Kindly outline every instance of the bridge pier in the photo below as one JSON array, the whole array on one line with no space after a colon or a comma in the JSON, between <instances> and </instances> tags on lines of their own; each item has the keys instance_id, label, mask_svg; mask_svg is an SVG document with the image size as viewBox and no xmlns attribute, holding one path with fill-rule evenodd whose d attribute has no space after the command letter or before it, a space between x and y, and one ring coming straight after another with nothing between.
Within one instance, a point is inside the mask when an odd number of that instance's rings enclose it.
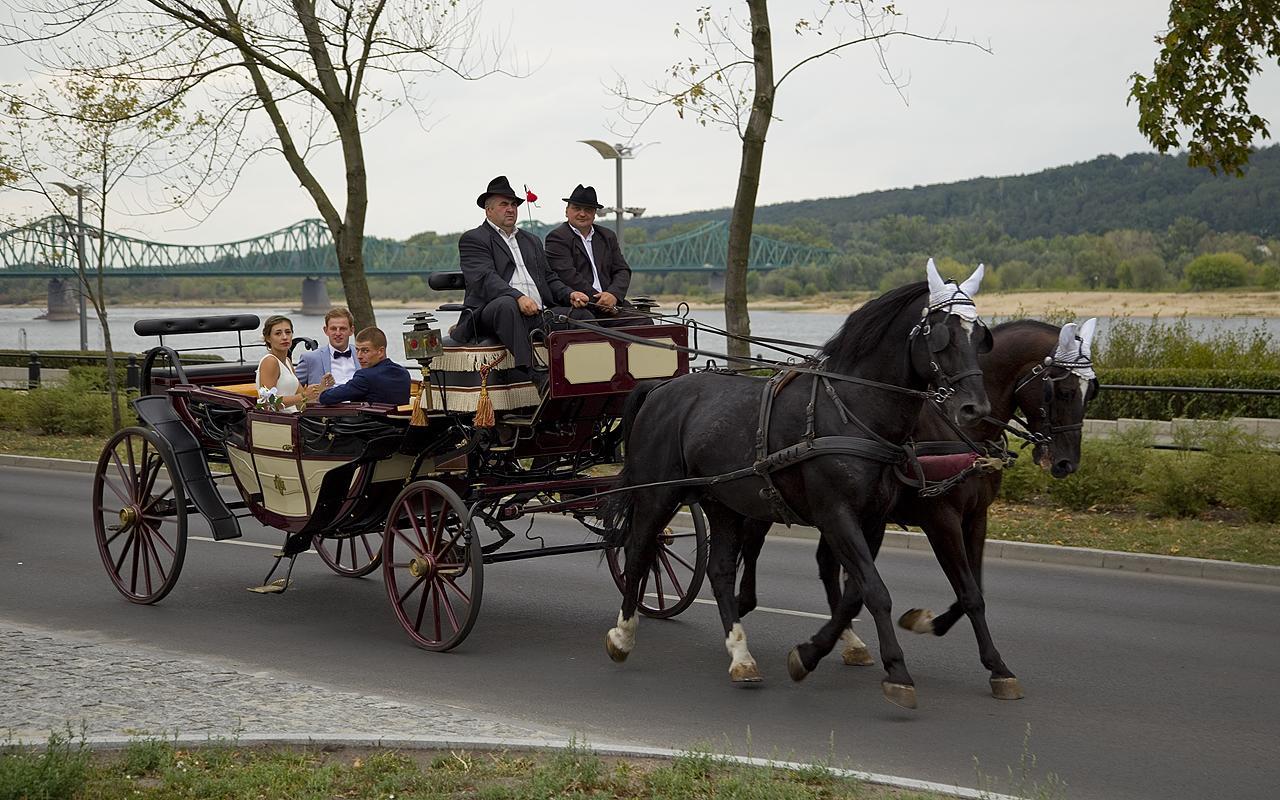
<instances>
[{"instance_id":1,"label":"bridge pier","mask_svg":"<svg viewBox=\"0 0 1280 800\"><path fill-rule=\"evenodd\" d=\"M78 290L77 281L73 279L51 278L48 283L47 296L47 312L44 318L53 321L62 321L79 319L78 296Z\"/></svg>"},{"instance_id":2,"label":"bridge pier","mask_svg":"<svg viewBox=\"0 0 1280 800\"><path fill-rule=\"evenodd\" d=\"M302 298L301 315L306 316L314 316L323 317L332 306L327 293L327 289L323 278L309 277L303 279L302 290Z\"/></svg>"},{"instance_id":3,"label":"bridge pier","mask_svg":"<svg viewBox=\"0 0 1280 800\"><path fill-rule=\"evenodd\" d=\"M708 274L708 290L713 293L723 293L725 288L725 273L722 271L713 271Z\"/></svg>"}]
</instances>

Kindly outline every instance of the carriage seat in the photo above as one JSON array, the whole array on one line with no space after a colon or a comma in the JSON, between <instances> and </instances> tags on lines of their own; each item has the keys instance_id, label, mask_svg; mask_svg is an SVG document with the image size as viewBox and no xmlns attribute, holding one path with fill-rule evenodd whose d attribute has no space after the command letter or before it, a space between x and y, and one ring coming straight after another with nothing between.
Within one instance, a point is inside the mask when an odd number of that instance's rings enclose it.
<instances>
[{"instance_id":1,"label":"carriage seat","mask_svg":"<svg viewBox=\"0 0 1280 800\"><path fill-rule=\"evenodd\" d=\"M513 356L495 337L486 337L476 342L459 343L447 336L443 341L443 355L432 358L430 366L432 379L431 394L433 408L459 412L475 411L479 402L481 383L480 366L492 363L487 382L487 392L496 411L536 406L541 402L540 393L522 372L516 370ZM545 345L535 344L535 358L546 361Z\"/></svg>"}]
</instances>

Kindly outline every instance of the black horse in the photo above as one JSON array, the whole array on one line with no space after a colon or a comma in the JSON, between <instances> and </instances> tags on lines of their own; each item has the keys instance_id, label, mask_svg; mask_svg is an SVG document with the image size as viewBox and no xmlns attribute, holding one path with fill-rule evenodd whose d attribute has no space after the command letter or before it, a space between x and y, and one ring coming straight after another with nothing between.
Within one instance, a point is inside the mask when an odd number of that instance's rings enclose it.
<instances>
[{"instance_id":1,"label":"black horse","mask_svg":"<svg viewBox=\"0 0 1280 800\"><path fill-rule=\"evenodd\" d=\"M1060 328L1031 319L1002 324L993 329L993 348L980 357L986 391L991 403L991 415L965 431L970 438L1002 447L1002 435L1019 411L1034 442L1033 459L1057 479L1074 473L1079 462L1081 434L1087 404L1096 395L1097 383L1092 370L1090 344L1096 320L1090 320L1078 329L1074 322ZM911 487L899 493L887 519L923 529L957 598L947 611L936 617L926 609L910 609L899 621L899 625L915 632L944 636L961 616L968 615L975 632L981 661L990 672L991 693L998 699L1021 699L1022 687L997 651L986 622L982 585L982 559L988 523L988 509L998 494L1003 474L999 469L975 472L941 496L924 496ZM841 566L824 539L818 546L817 559L828 602L835 614L843 595L838 578ZM763 534L744 545L744 567L738 602L742 615L756 606L755 559L763 543ZM958 441L960 437L927 408L921 415L914 436L917 441ZM871 653L850 628L842 632L844 664L873 665ZM865 532L874 553L883 541L883 528ZM815 663L803 672L792 671L795 678L802 678ZM856 596L854 585L844 588Z\"/></svg>"},{"instance_id":2,"label":"black horse","mask_svg":"<svg viewBox=\"0 0 1280 800\"><path fill-rule=\"evenodd\" d=\"M890 291L851 314L837 334L822 347L820 367L795 370L789 382L716 372L695 373L637 391L629 401L630 432L620 487L605 510L605 519L626 549L626 586L617 625L606 636L607 651L615 661L623 661L633 649L642 580L653 565L660 533L680 505L697 501L710 519L710 555L708 571L724 627L733 681L758 681L761 677L747 646L733 590L742 543L762 534L775 520L815 525L840 564L853 576L876 622L886 675L881 687L892 702L915 708L915 690L894 632L889 594L877 572L865 532L882 530L898 486L889 466L905 461L901 444L912 431L931 385L952 396L959 423L972 423L990 411L977 362L978 349L991 341L971 302L981 280L981 268L960 286L942 283L930 261L927 281ZM796 650L829 652L850 620L836 617Z\"/></svg>"}]
</instances>

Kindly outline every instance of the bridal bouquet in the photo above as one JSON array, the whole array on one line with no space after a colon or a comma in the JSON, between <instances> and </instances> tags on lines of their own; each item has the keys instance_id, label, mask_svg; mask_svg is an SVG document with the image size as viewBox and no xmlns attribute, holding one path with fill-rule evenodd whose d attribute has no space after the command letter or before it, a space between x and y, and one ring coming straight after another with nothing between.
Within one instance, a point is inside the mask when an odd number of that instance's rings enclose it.
<instances>
[{"instance_id":1,"label":"bridal bouquet","mask_svg":"<svg viewBox=\"0 0 1280 800\"><path fill-rule=\"evenodd\" d=\"M273 411L280 411L284 404L275 387L258 387L258 395L255 406L258 410Z\"/></svg>"}]
</instances>

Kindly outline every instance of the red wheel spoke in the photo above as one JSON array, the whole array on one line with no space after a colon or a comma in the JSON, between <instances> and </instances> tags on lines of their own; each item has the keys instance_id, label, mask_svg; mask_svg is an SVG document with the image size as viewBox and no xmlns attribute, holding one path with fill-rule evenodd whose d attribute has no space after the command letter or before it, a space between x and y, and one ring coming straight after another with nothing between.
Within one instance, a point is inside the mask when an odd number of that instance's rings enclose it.
<instances>
[{"instance_id":1,"label":"red wheel spoke","mask_svg":"<svg viewBox=\"0 0 1280 800\"><path fill-rule=\"evenodd\" d=\"M666 608L666 595L664 591L662 576L659 566L656 559L649 573L653 575L655 583L655 592L660 610Z\"/></svg>"},{"instance_id":2,"label":"red wheel spoke","mask_svg":"<svg viewBox=\"0 0 1280 800\"><path fill-rule=\"evenodd\" d=\"M661 549L658 555L659 561L664 569L670 580L673 592L676 597L681 597L684 593L684 589L671 564L668 555L675 556Z\"/></svg>"},{"instance_id":3,"label":"red wheel spoke","mask_svg":"<svg viewBox=\"0 0 1280 800\"><path fill-rule=\"evenodd\" d=\"M128 536L122 548L119 556L115 562L113 571L118 575L126 557L129 553L131 545L133 544L136 536L134 529L130 528L128 532Z\"/></svg>"},{"instance_id":4,"label":"red wheel spoke","mask_svg":"<svg viewBox=\"0 0 1280 800\"><path fill-rule=\"evenodd\" d=\"M150 509L156 504L174 491L174 487L172 484L159 494L149 500L142 510L145 512Z\"/></svg>"},{"instance_id":5,"label":"red wheel spoke","mask_svg":"<svg viewBox=\"0 0 1280 800\"><path fill-rule=\"evenodd\" d=\"M461 626L458 622L456 614L441 581L438 578L434 587L436 596L442 601L451 626L455 632L459 630Z\"/></svg>"},{"instance_id":6,"label":"red wheel spoke","mask_svg":"<svg viewBox=\"0 0 1280 800\"><path fill-rule=\"evenodd\" d=\"M418 544L410 544L420 553L431 552L427 540L419 523L417 514L410 505L407 500L405 504L408 514L409 521L413 531L417 534L418 540Z\"/></svg>"},{"instance_id":7,"label":"red wheel spoke","mask_svg":"<svg viewBox=\"0 0 1280 800\"><path fill-rule=\"evenodd\" d=\"M131 562L131 577L130 590L136 595L138 580L139 555L141 548L139 540L140 536L135 527L134 535L131 539L133 556Z\"/></svg>"},{"instance_id":8,"label":"red wheel spoke","mask_svg":"<svg viewBox=\"0 0 1280 800\"><path fill-rule=\"evenodd\" d=\"M659 557L662 558L668 557L675 560L680 564L691 572L695 571L694 566L687 561L679 554L674 551L664 547L659 550Z\"/></svg>"},{"instance_id":9,"label":"red wheel spoke","mask_svg":"<svg viewBox=\"0 0 1280 800\"><path fill-rule=\"evenodd\" d=\"M130 492L129 496L120 498L127 504L132 504L138 499L133 495L133 491L136 487L124 465L120 459L118 449L113 449L111 455L122 483Z\"/></svg>"},{"instance_id":10,"label":"red wheel spoke","mask_svg":"<svg viewBox=\"0 0 1280 800\"><path fill-rule=\"evenodd\" d=\"M404 542L410 549L414 555L419 555L424 554L424 550L420 548L419 543L410 540L403 531L397 529L395 538Z\"/></svg>"},{"instance_id":11,"label":"red wheel spoke","mask_svg":"<svg viewBox=\"0 0 1280 800\"><path fill-rule=\"evenodd\" d=\"M433 554L438 557L453 553L453 549L459 542L465 533L465 529L459 528L447 542L444 542L437 552ZM451 561L448 563L456 563Z\"/></svg>"},{"instance_id":12,"label":"red wheel spoke","mask_svg":"<svg viewBox=\"0 0 1280 800\"><path fill-rule=\"evenodd\" d=\"M148 526L150 532L154 538L160 542L171 555L176 556L175 548L170 545L163 533L160 524L153 526ZM151 537L147 537L149 542ZM154 551L154 545L152 547Z\"/></svg>"},{"instance_id":13,"label":"red wheel spoke","mask_svg":"<svg viewBox=\"0 0 1280 800\"><path fill-rule=\"evenodd\" d=\"M418 611L414 623L414 629L420 632L427 605L427 600L430 593L430 583L420 579L414 585L421 584L423 589L419 603Z\"/></svg>"},{"instance_id":14,"label":"red wheel spoke","mask_svg":"<svg viewBox=\"0 0 1280 800\"><path fill-rule=\"evenodd\" d=\"M425 580L425 576L416 578L412 584L401 594L398 597L399 603L402 605L412 592ZM405 566L407 569L407 563Z\"/></svg>"},{"instance_id":15,"label":"red wheel spoke","mask_svg":"<svg viewBox=\"0 0 1280 800\"><path fill-rule=\"evenodd\" d=\"M433 641L438 642L442 641L442 632L440 622L440 597L438 591L432 591L436 587L430 586L427 591L431 592L432 600L434 628L435 637Z\"/></svg>"},{"instance_id":16,"label":"red wheel spoke","mask_svg":"<svg viewBox=\"0 0 1280 800\"><path fill-rule=\"evenodd\" d=\"M151 497L160 469L162 462L159 456L155 455L153 468L148 468L144 463L144 474L145 478L144 485L138 496L140 502L144 499ZM147 503L146 508L149 508L156 498L154 498Z\"/></svg>"},{"instance_id":17,"label":"red wheel spoke","mask_svg":"<svg viewBox=\"0 0 1280 800\"><path fill-rule=\"evenodd\" d=\"M133 443L133 437L127 437L125 441L128 457L130 483L137 489L140 483L135 458Z\"/></svg>"},{"instance_id":18,"label":"red wheel spoke","mask_svg":"<svg viewBox=\"0 0 1280 800\"><path fill-rule=\"evenodd\" d=\"M446 585L453 588L455 592L463 602L470 604L471 600L469 595L455 582L451 576L443 576L442 579Z\"/></svg>"},{"instance_id":19,"label":"red wheel spoke","mask_svg":"<svg viewBox=\"0 0 1280 800\"><path fill-rule=\"evenodd\" d=\"M365 550L367 557L371 560L375 558L375 552L370 546L369 541L369 537L365 535L361 535L359 538ZM352 548L354 552L354 540L353 542ZM354 559L353 561L353 567L354 565Z\"/></svg>"}]
</instances>

